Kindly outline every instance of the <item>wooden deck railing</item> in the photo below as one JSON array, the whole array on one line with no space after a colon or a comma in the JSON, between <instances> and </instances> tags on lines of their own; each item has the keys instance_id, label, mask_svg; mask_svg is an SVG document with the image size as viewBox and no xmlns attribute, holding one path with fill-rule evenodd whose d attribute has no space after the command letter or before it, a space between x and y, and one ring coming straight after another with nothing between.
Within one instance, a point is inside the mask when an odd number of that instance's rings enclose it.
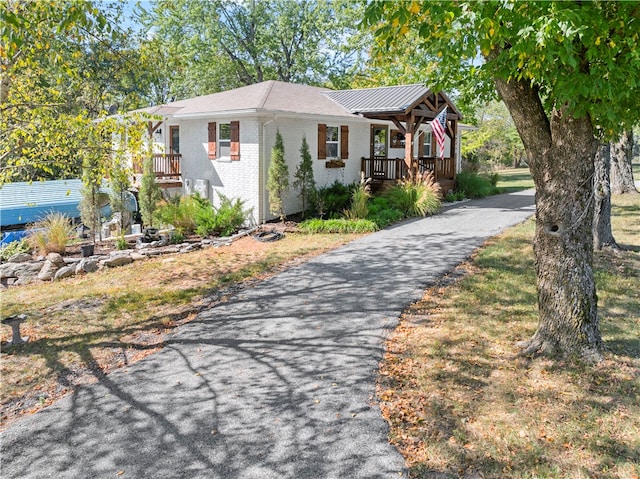
<instances>
[{"instance_id":1,"label":"wooden deck railing","mask_svg":"<svg viewBox=\"0 0 640 479\"><path fill-rule=\"evenodd\" d=\"M155 174L157 178L181 178L181 154L153 154L153 165ZM137 165L133 168L135 173L143 173L142 165Z\"/></svg>"},{"instance_id":2,"label":"wooden deck railing","mask_svg":"<svg viewBox=\"0 0 640 479\"><path fill-rule=\"evenodd\" d=\"M400 179L408 176L408 169L406 164L402 158L398 158L392 159L384 157L375 157L373 158L362 158L361 168L366 177L370 177L375 180L391 180ZM421 157L417 159L418 170L421 172L429 171L433 172L437 180L453 180L455 177L455 160L451 158L442 159L434 157Z\"/></svg>"}]
</instances>

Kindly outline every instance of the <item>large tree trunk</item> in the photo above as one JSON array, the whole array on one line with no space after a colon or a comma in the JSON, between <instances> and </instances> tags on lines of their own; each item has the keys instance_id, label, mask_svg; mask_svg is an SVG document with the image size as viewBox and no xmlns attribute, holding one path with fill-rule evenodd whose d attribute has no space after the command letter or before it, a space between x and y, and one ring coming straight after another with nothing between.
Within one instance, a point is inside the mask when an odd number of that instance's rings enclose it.
<instances>
[{"instance_id":1,"label":"large tree trunk","mask_svg":"<svg viewBox=\"0 0 640 479\"><path fill-rule=\"evenodd\" d=\"M533 337L523 345L523 354L557 353L580 356L593 360L601 359L602 344L597 313L597 302L592 264L593 258L593 190L594 158L597 147L590 118L575 119L563 110L554 110L549 120L542 106L538 90L526 82L497 80L496 86L511 114L530 158L530 167L536 189L536 225L534 248L537 279L539 318L538 329Z\"/></svg>"},{"instance_id":2,"label":"large tree trunk","mask_svg":"<svg viewBox=\"0 0 640 479\"><path fill-rule=\"evenodd\" d=\"M610 248L619 249L613 235L611 224L611 196L610 181L611 151L610 144L606 143L599 146L595 159L594 188L594 215L593 230L594 250L599 251L605 247Z\"/></svg>"},{"instance_id":3,"label":"large tree trunk","mask_svg":"<svg viewBox=\"0 0 640 479\"><path fill-rule=\"evenodd\" d=\"M627 193L638 194L634 182L632 166L633 148L634 142L632 130L629 130L622 133L618 140L611 143L611 190L613 194L623 194Z\"/></svg>"}]
</instances>

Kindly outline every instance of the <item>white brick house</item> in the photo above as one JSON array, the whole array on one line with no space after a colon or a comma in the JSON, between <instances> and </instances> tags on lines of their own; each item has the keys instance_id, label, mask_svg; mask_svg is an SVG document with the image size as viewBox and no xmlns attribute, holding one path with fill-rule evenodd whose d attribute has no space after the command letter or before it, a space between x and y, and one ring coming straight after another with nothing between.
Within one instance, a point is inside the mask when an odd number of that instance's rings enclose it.
<instances>
[{"instance_id":1,"label":"white brick house","mask_svg":"<svg viewBox=\"0 0 640 479\"><path fill-rule=\"evenodd\" d=\"M323 88L273 81L261 83L228 91L174 102L141 110L158 118L149 123L149 132L153 139L157 155L155 166L160 183L184 195L197 191L215 204L219 200L218 193L244 200L246 208L252 208L255 221L261 223L274 217L270 212L266 187L268 169L277 129L283 138L291 185L296 167L301 162L300 148L305 135L314 162L314 178L318 187L327 186L336 181L346 184L358 181L366 159L406 157L408 150L405 144L401 145L390 133L405 128L397 111L394 118L380 102L384 99L402 103L402 112L407 113L407 95L420 99L430 96L442 105L446 100L454 125L460 115L442 93L435 96L423 86L396 87L338 92L363 94L367 101L374 100L374 110L365 104L367 111L354 111L353 97L350 104L341 98L330 98L335 93ZM424 144L432 148L427 119L435 117L432 105L419 123L412 126L411 157L418 158ZM301 203L296 191L291 188L284 208L288 215L301 210ZM459 157L460 148L455 146L460 136L453 133L445 146L450 156ZM385 132L381 143L380 129ZM374 141L374 131L378 139Z\"/></svg>"}]
</instances>

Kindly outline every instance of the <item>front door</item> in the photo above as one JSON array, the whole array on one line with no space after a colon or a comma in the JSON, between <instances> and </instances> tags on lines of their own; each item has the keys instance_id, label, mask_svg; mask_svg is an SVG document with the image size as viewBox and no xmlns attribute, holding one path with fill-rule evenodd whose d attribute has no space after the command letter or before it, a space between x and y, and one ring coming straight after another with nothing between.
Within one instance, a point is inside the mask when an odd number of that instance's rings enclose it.
<instances>
[{"instance_id":1,"label":"front door","mask_svg":"<svg viewBox=\"0 0 640 479\"><path fill-rule=\"evenodd\" d=\"M388 154L388 127L385 125L371 125L370 145L370 149L371 159L378 158L386 158Z\"/></svg>"},{"instance_id":2,"label":"front door","mask_svg":"<svg viewBox=\"0 0 640 479\"><path fill-rule=\"evenodd\" d=\"M171 154L178 154L180 153L179 130L179 126L170 126L170 140L169 149Z\"/></svg>"}]
</instances>

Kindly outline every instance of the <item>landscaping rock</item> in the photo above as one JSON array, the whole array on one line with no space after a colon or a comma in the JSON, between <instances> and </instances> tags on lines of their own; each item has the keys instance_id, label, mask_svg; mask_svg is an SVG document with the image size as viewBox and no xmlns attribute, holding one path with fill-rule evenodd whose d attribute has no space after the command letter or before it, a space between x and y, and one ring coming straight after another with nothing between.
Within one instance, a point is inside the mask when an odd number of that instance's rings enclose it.
<instances>
[{"instance_id":1,"label":"landscaping rock","mask_svg":"<svg viewBox=\"0 0 640 479\"><path fill-rule=\"evenodd\" d=\"M145 260L149 257L147 255L135 252L131 252L133 253L130 253L130 256L133 261Z\"/></svg>"},{"instance_id":2,"label":"landscaping rock","mask_svg":"<svg viewBox=\"0 0 640 479\"><path fill-rule=\"evenodd\" d=\"M26 262L24 263L5 263L0 266L0 280L11 278L29 277L32 279L39 273L42 267L42 263L36 262Z\"/></svg>"},{"instance_id":3,"label":"landscaping rock","mask_svg":"<svg viewBox=\"0 0 640 479\"><path fill-rule=\"evenodd\" d=\"M37 276L41 281L49 281L53 279L56 272L60 267L48 259L44 263L40 271Z\"/></svg>"},{"instance_id":4,"label":"landscaping rock","mask_svg":"<svg viewBox=\"0 0 640 479\"><path fill-rule=\"evenodd\" d=\"M202 247L200 243L191 243L193 244L181 245L179 253L186 253L198 250Z\"/></svg>"},{"instance_id":5,"label":"landscaping rock","mask_svg":"<svg viewBox=\"0 0 640 479\"><path fill-rule=\"evenodd\" d=\"M54 265L59 268L60 267L64 266L65 264L64 258L58 253L57 253L51 252L53 253L49 253L46 257L46 260Z\"/></svg>"},{"instance_id":6,"label":"landscaping rock","mask_svg":"<svg viewBox=\"0 0 640 479\"><path fill-rule=\"evenodd\" d=\"M75 274L75 267L73 266L64 266L56 271L56 272L53 279L57 280L72 276Z\"/></svg>"},{"instance_id":7,"label":"landscaping rock","mask_svg":"<svg viewBox=\"0 0 640 479\"><path fill-rule=\"evenodd\" d=\"M9 258L8 261L10 263L23 263L28 262L33 260L33 258L31 254L27 253L17 253Z\"/></svg>"},{"instance_id":8,"label":"landscaping rock","mask_svg":"<svg viewBox=\"0 0 640 479\"><path fill-rule=\"evenodd\" d=\"M115 255L108 258L100 262L103 266L108 267L117 267L132 263L134 261L129 254L124 255L120 253L119 255Z\"/></svg>"},{"instance_id":9,"label":"landscaping rock","mask_svg":"<svg viewBox=\"0 0 640 479\"><path fill-rule=\"evenodd\" d=\"M80 274L96 272L99 268L98 263L96 260L88 258L83 258L75 267L75 275Z\"/></svg>"}]
</instances>

